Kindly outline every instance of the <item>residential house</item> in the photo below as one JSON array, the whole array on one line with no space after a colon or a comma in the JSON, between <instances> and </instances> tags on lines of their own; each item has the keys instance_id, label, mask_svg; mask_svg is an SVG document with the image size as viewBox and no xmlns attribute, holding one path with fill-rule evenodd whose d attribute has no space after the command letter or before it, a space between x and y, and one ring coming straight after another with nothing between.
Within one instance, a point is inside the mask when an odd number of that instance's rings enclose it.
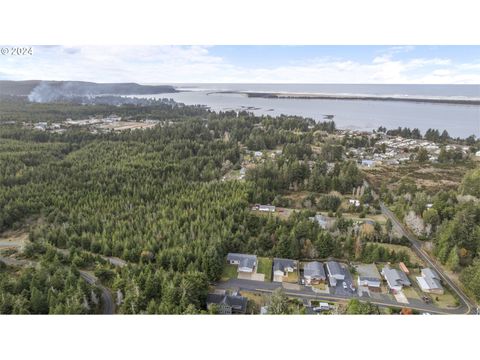
<instances>
[{"instance_id":1,"label":"residential house","mask_svg":"<svg viewBox=\"0 0 480 360\"><path fill-rule=\"evenodd\" d=\"M329 280L331 286L336 286L338 280L339 281L343 281L345 278L345 274L344 270L338 262L332 261L328 261L326 264L327 271Z\"/></svg>"},{"instance_id":2,"label":"residential house","mask_svg":"<svg viewBox=\"0 0 480 360\"><path fill-rule=\"evenodd\" d=\"M360 205L360 201L355 199L349 199L349 205L354 205L355 207L359 207Z\"/></svg>"},{"instance_id":3,"label":"residential house","mask_svg":"<svg viewBox=\"0 0 480 360\"><path fill-rule=\"evenodd\" d=\"M306 285L313 285L323 283L326 281L326 276L323 263L316 261L312 261L314 262L309 262L304 265L304 277Z\"/></svg>"},{"instance_id":4,"label":"residential house","mask_svg":"<svg viewBox=\"0 0 480 360\"><path fill-rule=\"evenodd\" d=\"M421 270L421 276L416 278L419 285L423 292L429 293L440 294L440 295L444 293L444 290L441 284L439 275L433 270L429 268L425 268Z\"/></svg>"},{"instance_id":5,"label":"residential house","mask_svg":"<svg viewBox=\"0 0 480 360\"><path fill-rule=\"evenodd\" d=\"M239 292L235 292L231 295L225 294L208 294L206 302L209 310L214 306L216 306L217 312L219 314L225 315L226 314L244 314L246 313L248 298L241 296Z\"/></svg>"},{"instance_id":6,"label":"residential house","mask_svg":"<svg viewBox=\"0 0 480 360\"><path fill-rule=\"evenodd\" d=\"M332 227L333 220L328 217L320 214L318 214L313 217L310 217L309 219L318 223L320 227L324 229L328 229Z\"/></svg>"},{"instance_id":7,"label":"residential house","mask_svg":"<svg viewBox=\"0 0 480 360\"><path fill-rule=\"evenodd\" d=\"M273 261L273 269L274 281L281 282L283 277L296 270L297 266L295 260L278 258L274 258Z\"/></svg>"},{"instance_id":8,"label":"residential house","mask_svg":"<svg viewBox=\"0 0 480 360\"><path fill-rule=\"evenodd\" d=\"M393 269L386 265L382 270L381 274L383 275L391 291L394 293L400 292L404 286L411 286L411 283L406 274L402 271L397 269Z\"/></svg>"},{"instance_id":9,"label":"residential house","mask_svg":"<svg viewBox=\"0 0 480 360\"><path fill-rule=\"evenodd\" d=\"M369 291L380 292L382 279L380 274L375 264L363 264L355 266L358 274L358 285L368 287Z\"/></svg>"},{"instance_id":10,"label":"residential house","mask_svg":"<svg viewBox=\"0 0 480 360\"><path fill-rule=\"evenodd\" d=\"M257 265L257 259L256 255L243 254L235 253L229 253L227 256L227 261L229 264L238 265L238 267L237 271L240 272L245 272L252 273Z\"/></svg>"}]
</instances>

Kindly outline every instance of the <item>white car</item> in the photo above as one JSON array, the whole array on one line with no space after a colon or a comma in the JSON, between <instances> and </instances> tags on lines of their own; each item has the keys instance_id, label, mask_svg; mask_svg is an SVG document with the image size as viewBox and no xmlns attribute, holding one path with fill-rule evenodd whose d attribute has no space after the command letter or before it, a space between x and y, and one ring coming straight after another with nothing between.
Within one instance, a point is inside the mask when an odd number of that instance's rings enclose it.
<instances>
[{"instance_id":1,"label":"white car","mask_svg":"<svg viewBox=\"0 0 480 360\"><path fill-rule=\"evenodd\" d=\"M343 282L343 288L346 289L347 289L347 285L346 282Z\"/></svg>"}]
</instances>

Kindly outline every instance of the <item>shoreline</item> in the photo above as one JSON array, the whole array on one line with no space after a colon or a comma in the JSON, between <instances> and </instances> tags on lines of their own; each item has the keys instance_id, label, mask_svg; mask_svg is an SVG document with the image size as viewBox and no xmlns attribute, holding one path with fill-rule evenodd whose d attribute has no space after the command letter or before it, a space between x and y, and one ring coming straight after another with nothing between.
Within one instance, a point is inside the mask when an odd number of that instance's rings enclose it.
<instances>
[{"instance_id":1,"label":"shoreline","mask_svg":"<svg viewBox=\"0 0 480 360\"><path fill-rule=\"evenodd\" d=\"M396 95L374 95L352 94L329 94L295 93L265 92L233 91L215 91L207 93L207 95L216 94L232 94L245 95L251 98L282 99L322 100L348 100L371 101L395 101L406 102L429 103L434 103L460 105L470 105L475 106L480 105L480 98L468 99L457 98L439 97L406 96Z\"/></svg>"}]
</instances>

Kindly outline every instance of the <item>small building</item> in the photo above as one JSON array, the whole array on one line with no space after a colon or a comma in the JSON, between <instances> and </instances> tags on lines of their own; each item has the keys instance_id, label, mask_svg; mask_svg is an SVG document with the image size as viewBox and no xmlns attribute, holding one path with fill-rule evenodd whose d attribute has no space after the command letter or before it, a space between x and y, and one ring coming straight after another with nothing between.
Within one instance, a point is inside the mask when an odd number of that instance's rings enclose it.
<instances>
[{"instance_id":1,"label":"small building","mask_svg":"<svg viewBox=\"0 0 480 360\"><path fill-rule=\"evenodd\" d=\"M274 258L273 261L273 269L274 281L281 282L283 277L296 270L297 266L295 260L278 258Z\"/></svg>"},{"instance_id":2,"label":"small building","mask_svg":"<svg viewBox=\"0 0 480 360\"><path fill-rule=\"evenodd\" d=\"M254 154L255 157L262 157L263 155L264 154L260 151L255 151Z\"/></svg>"},{"instance_id":3,"label":"small building","mask_svg":"<svg viewBox=\"0 0 480 360\"><path fill-rule=\"evenodd\" d=\"M315 284L325 283L326 280L326 276L323 263L316 261L312 261L314 262L309 262L304 265L304 277L306 285L317 285Z\"/></svg>"},{"instance_id":4,"label":"small building","mask_svg":"<svg viewBox=\"0 0 480 360\"><path fill-rule=\"evenodd\" d=\"M275 206L269 205L263 205L257 204L255 206L258 211L269 212L275 212L276 208Z\"/></svg>"},{"instance_id":5,"label":"small building","mask_svg":"<svg viewBox=\"0 0 480 360\"><path fill-rule=\"evenodd\" d=\"M423 292L437 294L441 295L445 292L441 284L440 278L438 274L433 270L429 268L425 268L421 270L421 276L416 278L419 285Z\"/></svg>"},{"instance_id":6,"label":"small building","mask_svg":"<svg viewBox=\"0 0 480 360\"><path fill-rule=\"evenodd\" d=\"M218 313L219 314L225 315L234 314L245 314L246 312L248 300L246 297L241 296L239 292L235 292L231 295L225 294L208 294L206 302L209 310L215 305Z\"/></svg>"},{"instance_id":7,"label":"small building","mask_svg":"<svg viewBox=\"0 0 480 360\"><path fill-rule=\"evenodd\" d=\"M368 287L368 289L375 292L379 292L381 289L381 285L382 279L380 274L375 264L363 264L355 266L358 274L358 285Z\"/></svg>"},{"instance_id":8,"label":"small building","mask_svg":"<svg viewBox=\"0 0 480 360\"><path fill-rule=\"evenodd\" d=\"M329 217L319 214L318 214L313 217L308 218L313 221L317 222L322 229L328 229L332 227L332 221Z\"/></svg>"},{"instance_id":9,"label":"small building","mask_svg":"<svg viewBox=\"0 0 480 360\"><path fill-rule=\"evenodd\" d=\"M337 282L338 281L342 281L345 279L345 275L344 270L338 262L332 261L328 261L326 264L327 271L329 280L331 286L336 286Z\"/></svg>"},{"instance_id":10,"label":"small building","mask_svg":"<svg viewBox=\"0 0 480 360\"><path fill-rule=\"evenodd\" d=\"M360 201L355 199L349 199L349 205L354 205L355 207L359 207L360 205Z\"/></svg>"},{"instance_id":11,"label":"small building","mask_svg":"<svg viewBox=\"0 0 480 360\"><path fill-rule=\"evenodd\" d=\"M388 286L393 293L400 292L404 286L411 286L411 283L406 274L402 271L397 269L393 269L386 265L382 270L381 274L382 274L387 282Z\"/></svg>"},{"instance_id":12,"label":"small building","mask_svg":"<svg viewBox=\"0 0 480 360\"><path fill-rule=\"evenodd\" d=\"M238 267L237 271L240 272L245 272L252 273L257 265L257 257L258 256L254 255L235 253L229 253L227 256L227 263L234 265L238 265Z\"/></svg>"},{"instance_id":13,"label":"small building","mask_svg":"<svg viewBox=\"0 0 480 360\"><path fill-rule=\"evenodd\" d=\"M399 263L399 267L405 274L409 275L410 274L409 270L406 265L402 262Z\"/></svg>"},{"instance_id":14,"label":"small building","mask_svg":"<svg viewBox=\"0 0 480 360\"><path fill-rule=\"evenodd\" d=\"M375 166L375 161L370 159L364 159L361 161L361 165L364 167L366 167L370 168Z\"/></svg>"}]
</instances>

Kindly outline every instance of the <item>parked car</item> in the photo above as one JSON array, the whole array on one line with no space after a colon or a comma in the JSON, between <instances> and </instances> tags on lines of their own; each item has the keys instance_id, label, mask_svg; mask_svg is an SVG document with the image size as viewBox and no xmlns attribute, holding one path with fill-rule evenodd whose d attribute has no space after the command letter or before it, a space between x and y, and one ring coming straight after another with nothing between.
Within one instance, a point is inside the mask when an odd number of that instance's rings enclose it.
<instances>
[{"instance_id":1,"label":"parked car","mask_svg":"<svg viewBox=\"0 0 480 360\"><path fill-rule=\"evenodd\" d=\"M427 304L428 304L432 303L432 299L427 296L422 296L422 300Z\"/></svg>"},{"instance_id":2,"label":"parked car","mask_svg":"<svg viewBox=\"0 0 480 360\"><path fill-rule=\"evenodd\" d=\"M343 287L346 291L347 288L347 286L346 282L343 282Z\"/></svg>"}]
</instances>

